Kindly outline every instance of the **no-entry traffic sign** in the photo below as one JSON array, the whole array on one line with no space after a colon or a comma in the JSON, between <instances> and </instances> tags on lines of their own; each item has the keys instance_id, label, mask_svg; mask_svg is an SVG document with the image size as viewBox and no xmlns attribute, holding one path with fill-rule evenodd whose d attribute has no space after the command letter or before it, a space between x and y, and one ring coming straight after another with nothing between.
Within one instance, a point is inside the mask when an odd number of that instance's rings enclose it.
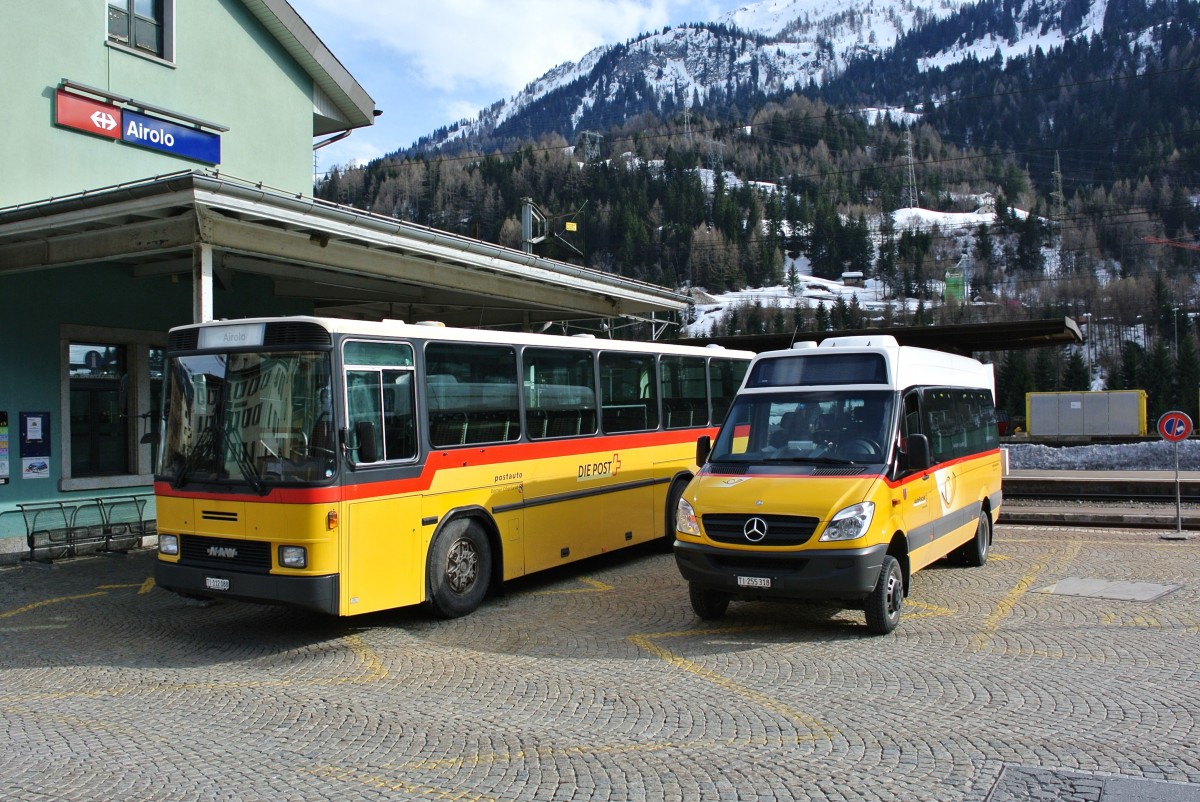
<instances>
[{"instance_id":1,"label":"no-entry traffic sign","mask_svg":"<svg viewBox=\"0 0 1200 802\"><path fill-rule=\"evenodd\" d=\"M1170 442L1179 442L1189 437L1193 429L1193 422L1186 413L1179 411L1170 411L1162 415L1158 422L1158 431L1162 438Z\"/></svg>"}]
</instances>

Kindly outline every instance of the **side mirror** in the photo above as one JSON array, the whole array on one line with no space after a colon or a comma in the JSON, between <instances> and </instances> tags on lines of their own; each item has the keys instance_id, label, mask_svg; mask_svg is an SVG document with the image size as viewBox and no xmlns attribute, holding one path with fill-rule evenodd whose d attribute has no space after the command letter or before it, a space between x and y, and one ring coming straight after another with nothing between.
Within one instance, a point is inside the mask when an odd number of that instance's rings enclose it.
<instances>
[{"instance_id":1,"label":"side mirror","mask_svg":"<svg viewBox=\"0 0 1200 802\"><path fill-rule=\"evenodd\" d=\"M928 437L923 434L913 434L908 436L906 444L905 459L906 467L911 470L920 471L928 469L932 463L932 459Z\"/></svg>"},{"instance_id":2,"label":"side mirror","mask_svg":"<svg viewBox=\"0 0 1200 802\"><path fill-rule=\"evenodd\" d=\"M358 455L357 463L373 463L379 461L379 455L377 446L375 424L371 421L360 421L355 424L354 431Z\"/></svg>"},{"instance_id":3,"label":"side mirror","mask_svg":"<svg viewBox=\"0 0 1200 802\"><path fill-rule=\"evenodd\" d=\"M698 467L705 465L711 452L711 438L707 435L703 435L698 438L696 446L696 463Z\"/></svg>"}]
</instances>

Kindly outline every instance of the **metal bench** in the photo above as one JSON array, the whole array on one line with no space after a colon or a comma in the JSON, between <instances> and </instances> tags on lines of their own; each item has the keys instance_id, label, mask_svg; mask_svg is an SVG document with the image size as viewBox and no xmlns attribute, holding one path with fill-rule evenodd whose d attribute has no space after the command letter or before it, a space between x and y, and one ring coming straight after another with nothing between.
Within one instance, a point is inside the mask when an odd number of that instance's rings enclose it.
<instances>
[{"instance_id":1,"label":"metal bench","mask_svg":"<svg viewBox=\"0 0 1200 802\"><path fill-rule=\"evenodd\" d=\"M84 548L108 552L123 552L140 545L142 537L155 534L155 520L145 518L145 508L149 497L142 494L101 498L21 503L17 505L24 519L30 561L48 561L80 554Z\"/></svg>"}]
</instances>

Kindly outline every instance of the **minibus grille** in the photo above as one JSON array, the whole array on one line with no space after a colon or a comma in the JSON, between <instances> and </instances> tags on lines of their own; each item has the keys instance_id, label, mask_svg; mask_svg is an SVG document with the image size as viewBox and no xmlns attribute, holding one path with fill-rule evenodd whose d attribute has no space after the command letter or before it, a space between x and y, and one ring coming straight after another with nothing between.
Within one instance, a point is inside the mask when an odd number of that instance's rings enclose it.
<instances>
[{"instance_id":1,"label":"minibus grille","mask_svg":"<svg viewBox=\"0 0 1200 802\"><path fill-rule=\"evenodd\" d=\"M719 514L702 515L703 528L711 540L723 543L771 547L800 545L808 541L818 526L819 519L814 517L771 515ZM765 533L760 537L756 536L765 528Z\"/></svg>"},{"instance_id":2,"label":"minibus grille","mask_svg":"<svg viewBox=\"0 0 1200 802\"><path fill-rule=\"evenodd\" d=\"M713 463L709 465L708 472L714 475L745 475L748 471L749 466L746 464L724 463Z\"/></svg>"},{"instance_id":3,"label":"minibus grille","mask_svg":"<svg viewBox=\"0 0 1200 802\"><path fill-rule=\"evenodd\" d=\"M257 573L269 573L271 566L271 550L268 542L197 536L182 536L180 564L206 568L247 571Z\"/></svg>"}]
</instances>

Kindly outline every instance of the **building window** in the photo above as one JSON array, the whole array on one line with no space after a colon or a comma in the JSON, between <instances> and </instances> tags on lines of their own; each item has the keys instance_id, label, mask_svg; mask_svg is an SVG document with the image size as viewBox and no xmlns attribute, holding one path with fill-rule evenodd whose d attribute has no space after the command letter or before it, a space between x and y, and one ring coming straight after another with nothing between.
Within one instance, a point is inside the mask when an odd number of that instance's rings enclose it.
<instances>
[{"instance_id":1,"label":"building window","mask_svg":"<svg viewBox=\"0 0 1200 802\"><path fill-rule=\"evenodd\" d=\"M146 485L155 471L162 398L164 350L158 334L86 327L64 327L64 375L62 481L64 490Z\"/></svg>"},{"instance_id":2,"label":"building window","mask_svg":"<svg viewBox=\"0 0 1200 802\"><path fill-rule=\"evenodd\" d=\"M137 52L169 60L171 56L171 17L173 9L173 0L107 0L108 30L108 39L111 43L130 48Z\"/></svg>"},{"instance_id":3,"label":"building window","mask_svg":"<svg viewBox=\"0 0 1200 802\"><path fill-rule=\"evenodd\" d=\"M129 375L127 368L126 346L117 344L82 343L73 342L70 346L70 398L71 476L78 477L123 474L129 473L130 452L129 443L128 389Z\"/></svg>"}]
</instances>

